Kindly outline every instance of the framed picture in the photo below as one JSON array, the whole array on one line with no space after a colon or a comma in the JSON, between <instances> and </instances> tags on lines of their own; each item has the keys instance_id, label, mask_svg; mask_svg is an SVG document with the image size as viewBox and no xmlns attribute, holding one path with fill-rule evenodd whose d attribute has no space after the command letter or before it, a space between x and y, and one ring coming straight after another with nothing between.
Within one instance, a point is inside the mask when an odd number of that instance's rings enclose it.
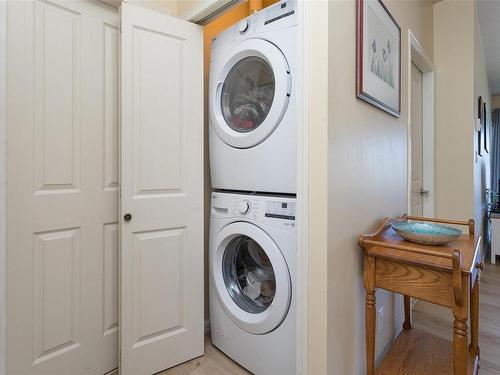
<instances>
[{"instance_id":1,"label":"framed picture","mask_svg":"<svg viewBox=\"0 0 500 375\"><path fill-rule=\"evenodd\" d=\"M481 95L478 97L478 101L477 108L478 108L477 117L475 124L475 129L476 131L480 131L482 126L482 102L483 104Z\"/></svg>"},{"instance_id":2,"label":"framed picture","mask_svg":"<svg viewBox=\"0 0 500 375\"><path fill-rule=\"evenodd\" d=\"M477 115L479 120L479 129L477 129L477 140L478 140L477 144L478 150L477 152L479 156L482 156L482 148L481 144L482 136L481 131L483 124L484 117L483 110L483 101L481 96L479 96L478 101L478 111Z\"/></svg>"},{"instance_id":3,"label":"framed picture","mask_svg":"<svg viewBox=\"0 0 500 375\"><path fill-rule=\"evenodd\" d=\"M394 116L399 117L401 112L401 29L381 0L357 0L357 68L356 93L357 97L389 113Z\"/></svg>"},{"instance_id":4,"label":"framed picture","mask_svg":"<svg viewBox=\"0 0 500 375\"><path fill-rule=\"evenodd\" d=\"M484 144L484 149L488 154L489 152L488 148L487 135L487 128L488 130L487 121L487 107L486 103L483 103L483 119L484 117L483 124L483 130L484 140L483 138Z\"/></svg>"}]
</instances>

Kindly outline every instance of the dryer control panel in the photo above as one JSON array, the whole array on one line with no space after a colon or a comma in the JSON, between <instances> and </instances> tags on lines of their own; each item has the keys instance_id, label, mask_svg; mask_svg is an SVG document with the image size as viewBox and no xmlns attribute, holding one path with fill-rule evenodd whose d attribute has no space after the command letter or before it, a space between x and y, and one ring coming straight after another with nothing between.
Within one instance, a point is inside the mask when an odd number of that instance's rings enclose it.
<instances>
[{"instance_id":1,"label":"dryer control panel","mask_svg":"<svg viewBox=\"0 0 500 375\"><path fill-rule=\"evenodd\" d=\"M212 219L221 218L240 218L245 220L258 222L275 227L293 229L295 228L296 212L296 198L287 196L272 196L256 194L243 194L219 192L212 192L211 215Z\"/></svg>"}]
</instances>

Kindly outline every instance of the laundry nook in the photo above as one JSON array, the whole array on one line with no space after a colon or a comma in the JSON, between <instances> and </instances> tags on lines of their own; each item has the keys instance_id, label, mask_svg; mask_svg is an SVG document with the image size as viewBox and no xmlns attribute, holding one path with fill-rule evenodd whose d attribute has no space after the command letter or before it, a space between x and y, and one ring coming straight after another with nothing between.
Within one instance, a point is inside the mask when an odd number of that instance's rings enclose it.
<instances>
[{"instance_id":1,"label":"laundry nook","mask_svg":"<svg viewBox=\"0 0 500 375\"><path fill-rule=\"evenodd\" d=\"M0 375L500 375L500 266L495 257L500 253L500 57L500 0L0 0Z\"/></svg>"}]
</instances>

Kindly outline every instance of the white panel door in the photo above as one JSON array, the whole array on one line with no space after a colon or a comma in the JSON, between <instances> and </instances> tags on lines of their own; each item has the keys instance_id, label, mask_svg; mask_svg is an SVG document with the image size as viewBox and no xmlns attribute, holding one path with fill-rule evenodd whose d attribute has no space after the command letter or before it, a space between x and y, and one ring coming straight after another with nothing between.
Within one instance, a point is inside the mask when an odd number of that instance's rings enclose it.
<instances>
[{"instance_id":1,"label":"white panel door","mask_svg":"<svg viewBox=\"0 0 500 375\"><path fill-rule=\"evenodd\" d=\"M410 214L416 216L423 216L423 195L425 191L423 187L423 74L412 62L411 69L411 111L410 115L411 147L411 169Z\"/></svg>"},{"instance_id":2,"label":"white panel door","mask_svg":"<svg viewBox=\"0 0 500 375\"><path fill-rule=\"evenodd\" d=\"M36 375L103 374L118 366L118 182L118 128L119 16L117 10L98 1L9 1L8 6L8 56L7 235L7 375Z\"/></svg>"},{"instance_id":3,"label":"white panel door","mask_svg":"<svg viewBox=\"0 0 500 375\"><path fill-rule=\"evenodd\" d=\"M121 375L149 375L203 354L203 290L203 40L202 27L129 3L122 3L121 11L122 25L122 114L121 173L122 181L121 212L123 219L121 226L121 321ZM129 213L130 221L124 220Z\"/></svg>"}]
</instances>

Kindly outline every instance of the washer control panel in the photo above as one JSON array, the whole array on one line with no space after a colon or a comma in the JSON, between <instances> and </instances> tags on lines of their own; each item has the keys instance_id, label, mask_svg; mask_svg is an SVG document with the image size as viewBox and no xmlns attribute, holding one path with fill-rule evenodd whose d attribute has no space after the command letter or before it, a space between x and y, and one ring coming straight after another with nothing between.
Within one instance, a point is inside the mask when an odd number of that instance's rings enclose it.
<instances>
[{"instance_id":1,"label":"washer control panel","mask_svg":"<svg viewBox=\"0 0 500 375\"><path fill-rule=\"evenodd\" d=\"M212 218L239 218L264 223L268 225L280 227L284 226L291 229L295 228L296 212L296 200L294 197L282 196L266 196L258 194L242 194L219 192L212 192L211 213Z\"/></svg>"},{"instance_id":2,"label":"washer control panel","mask_svg":"<svg viewBox=\"0 0 500 375\"><path fill-rule=\"evenodd\" d=\"M272 218L290 220L295 220L296 204L295 202L289 202L268 200L266 202L265 217Z\"/></svg>"},{"instance_id":3,"label":"washer control panel","mask_svg":"<svg viewBox=\"0 0 500 375\"><path fill-rule=\"evenodd\" d=\"M233 202L228 205L232 206L229 211L230 216L235 216L246 217L254 219L257 219L259 215L259 200L252 196L248 196L234 195L224 194L225 198L230 197L229 201ZM220 192L217 196L221 197ZM212 196L214 196L215 192Z\"/></svg>"}]
</instances>

